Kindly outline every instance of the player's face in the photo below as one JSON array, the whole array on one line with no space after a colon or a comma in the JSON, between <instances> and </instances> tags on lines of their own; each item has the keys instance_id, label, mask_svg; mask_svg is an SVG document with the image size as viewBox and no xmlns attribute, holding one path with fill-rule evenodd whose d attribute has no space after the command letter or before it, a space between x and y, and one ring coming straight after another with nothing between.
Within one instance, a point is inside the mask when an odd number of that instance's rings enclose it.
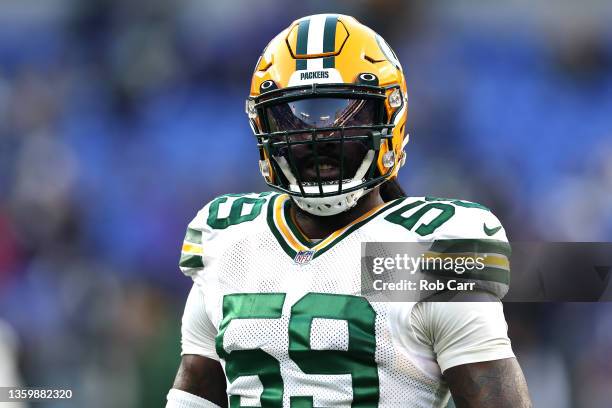
<instances>
[{"instance_id":1,"label":"player's face","mask_svg":"<svg viewBox=\"0 0 612 408\"><path fill-rule=\"evenodd\" d=\"M297 145L291 147L297 170L302 180L306 182L312 182L317 181L317 155L318 157L318 168L321 181L337 181L340 176L340 169L342 165L344 179L351 178L354 176L368 149L364 143L356 141L345 141L343 146L338 142L326 142L324 139L334 137L334 132L327 132L320 135L321 140L314 145L308 144ZM309 134L306 138L311 139Z\"/></svg>"},{"instance_id":2,"label":"player's face","mask_svg":"<svg viewBox=\"0 0 612 408\"><path fill-rule=\"evenodd\" d=\"M356 136L365 136L368 129L349 128L353 126L370 126L376 124L379 110L378 101L365 99L313 98L286 103L266 109L271 132L296 131L308 129L308 131L276 136L272 141L281 141L297 142L289 147L283 146L278 149L277 155L285 157L292 164L300 179L305 182L315 182L320 178L321 182L338 181L341 175L343 179L353 178L369 149L366 137L362 140L350 139ZM343 132L337 128L344 127Z\"/></svg>"}]
</instances>

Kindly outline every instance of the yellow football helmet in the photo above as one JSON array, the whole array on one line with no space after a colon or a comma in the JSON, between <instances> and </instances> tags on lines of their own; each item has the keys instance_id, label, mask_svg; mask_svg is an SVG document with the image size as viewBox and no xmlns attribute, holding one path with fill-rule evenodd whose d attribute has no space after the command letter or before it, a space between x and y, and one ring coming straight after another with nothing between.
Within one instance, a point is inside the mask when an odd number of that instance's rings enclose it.
<instances>
[{"instance_id":1,"label":"yellow football helmet","mask_svg":"<svg viewBox=\"0 0 612 408\"><path fill-rule=\"evenodd\" d=\"M333 14L321 14L302 18L295 21L268 44L256 65L246 109L253 130L257 138L260 155L260 170L269 186L289 194L302 209L316 215L333 215L352 208L361 196L376 186L395 177L405 160L404 148L409 138L404 134L407 115L407 95L405 79L397 57L382 37L350 16ZM350 160L358 156L357 165L350 166Z\"/></svg>"}]
</instances>

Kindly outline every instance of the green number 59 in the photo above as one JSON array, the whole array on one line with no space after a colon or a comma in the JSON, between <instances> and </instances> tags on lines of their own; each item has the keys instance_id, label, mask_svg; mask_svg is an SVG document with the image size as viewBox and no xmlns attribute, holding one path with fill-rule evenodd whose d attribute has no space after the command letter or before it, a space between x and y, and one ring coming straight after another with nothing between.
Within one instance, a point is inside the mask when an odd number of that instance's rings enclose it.
<instances>
[{"instance_id":1,"label":"green number 59","mask_svg":"<svg viewBox=\"0 0 612 408\"><path fill-rule=\"evenodd\" d=\"M358 296L316 293L308 293L292 306L289 324L289 341L288 350L289 356L305 374L333 375L350 374L352 381L353 407L377 407L379 398L379 385L378 374L375 358L375 311L366 299ZM285 294L277 293L258 293L256 294L236 294L226 295L223 300L223 316L216 342L217 354L226 361L226 375L230 383L242 376L257 375L263 387L260 399L262 407L281 407L283 400L283 381L278 360L261 349L225 351L223 344L225 333L231 321L235 319L276 319L281 317ZM345 320L348 326L348 350L313 350L310 343L310 335L314 318ZM290 396L290 408L313 407L313 396L303 395ZM230 404L232 408L240 407L240 396L230 394Z\"/></svg>"}]
</instances>

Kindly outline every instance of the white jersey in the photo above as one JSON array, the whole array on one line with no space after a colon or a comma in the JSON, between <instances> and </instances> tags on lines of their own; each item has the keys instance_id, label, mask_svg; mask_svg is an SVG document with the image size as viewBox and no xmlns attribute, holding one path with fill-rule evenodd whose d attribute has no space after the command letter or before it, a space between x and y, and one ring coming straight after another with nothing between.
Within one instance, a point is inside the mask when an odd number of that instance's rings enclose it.
<instances>
[{"instance_id":1,"label":"white jersey","mask_svg":"<svg viewBox=\"0 0 612 408\"><path fill-rule=\"evenodd\" d=\"M226 374L230 406L294 407L444 407L450 394L442 376L443 371L456 365L513 357L500 302L439 303L411 302L370 302L360 294L361 243L366 242L423 242L445 243L447 253L480 252L487 258L486 268L477 276L464 278L485 283L482 287L501 298L507 289L509 274L507 239L496 216L480 205L463 201L425 197L411 197L395 200L373 210L316 244L307 240L292 219L289 209L291 201L287 195L267 192L259 194L228 195L217 198L203 208L188 227L180 263L181 270L195 281L184 312L182 334L183 354L196 354L219 360Z\"/></svg>"}]
</instances>

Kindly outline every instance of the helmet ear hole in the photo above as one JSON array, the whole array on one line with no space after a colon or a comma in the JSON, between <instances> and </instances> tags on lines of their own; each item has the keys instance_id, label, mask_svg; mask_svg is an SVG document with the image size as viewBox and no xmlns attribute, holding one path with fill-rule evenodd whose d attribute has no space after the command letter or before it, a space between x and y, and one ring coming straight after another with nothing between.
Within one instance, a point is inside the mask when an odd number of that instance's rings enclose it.
<instances>
[{"instance_id":1,"label":"helmet ear hole","mask_svg":"<svg viewBox=\"0 0 612 408\"><path fill-rule=\"evenodd\" d=\"M357 77L356 83L364 85L378 86L379 82L378 78L375 74L366 72L367 73L360 73Z\"/></svg>"},{"instance_id":2,"label":"helmet ear hole","mask_svg":"<svg viewBox=\"0 0 612 408\"><path fill-rule=\"evenodd\" d=\"M278 89L278 88L275 82L271 80L266 80L260 84L260 93L268 92L273 90Z\"/></svg>"}]
</instances>

